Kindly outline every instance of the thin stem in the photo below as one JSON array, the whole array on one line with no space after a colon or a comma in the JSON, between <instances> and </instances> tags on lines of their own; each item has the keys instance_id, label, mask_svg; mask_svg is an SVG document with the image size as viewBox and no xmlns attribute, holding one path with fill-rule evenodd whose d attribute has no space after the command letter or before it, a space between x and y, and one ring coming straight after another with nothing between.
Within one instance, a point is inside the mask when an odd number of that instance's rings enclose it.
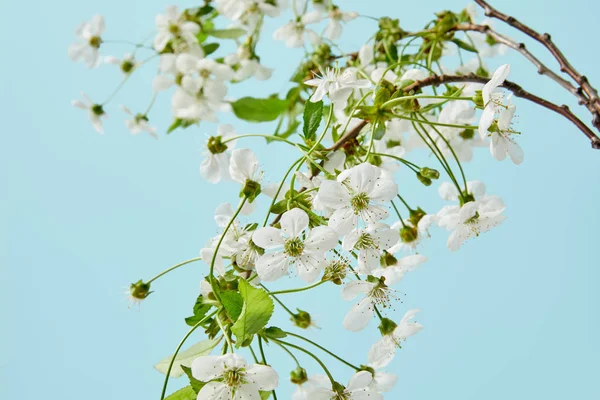
<instances>
[{"instance_id":1,"label":"thin stem","mask_svg":"<svg viewBox=\"0 0 600 400\"><path fill-rule=\"evenodd\" d=\"M397 114L393 114L395 117L406 120L416 122L420 122L428 124L426 125L431 125L455 128L468 129L478 129L478 126L470 125L464 125L452 124L442 123L430 121L424 121L403 115Z\"/></svg>"},{"instance_id":2,"label":"thin stem","mask_svg":"<svg viewBox=\"0 0 600 400\"><path fill-rule=\"evenodd\" d=\"M316 343L311 340L300 335L289 332L284 332L288 335L302 340L320 349L344 364L358 371L360 368L352 364L320 345Z\"/></svg>"},{"instance_id":3,"label":"thin stem","mask_svg":"<svg viewBox=\"0 0 600 400\"><path fill-rule=\"evenodd\" d=\"M298 360L293 353L282 344L280 342L274 341L274 343L275 343L279 346L293 359L296 364L296 366L300 368L301 366Z\"/></svg>"},{"instance_id":4,"label":"thin stem","mask_svg":"<svg viewBox=\"0 0 600 400\"><path fill-rule=\"evenodd\" d=\"M420 168L415 164L411 162L400 157L395 156L390 154L382 153L371 153L375 156L392 158L404 164L408 167L414 172L419 172Z\"/></svg>"},{"instance_id":5,"label":"thin stem","mask_svg":"<svg viewBox=\"0 0 600 400\"><path fill-rule=\"evenodd\" d=\"M292 146L296 146L296 144L278 136L269 135L265 134L242 134L244 135L240 135L225 139L220 143L224 144L231 141L243 138L254 137L261 137L273 140L284 142Z\"/></svg>"},{"instance_id":6,"label":"thin stem","mask_svg":"<svg viewBox=\"0 0 600 400\"><path fill-rule=\"evenodd\" d=\"M391 203L396 213L399 218L401 223L404 226L402 227L406 227L406 226L397 207L393 201L392 199Z\"/></svg>"},{"instance_id":7,"label":"thin stem","mask_svg":"<svg viewBox=\"0 0 600 400\"><path fill-rule=\"evenodd\" d=\"M292 316L293 316L297 315L294 313L287 307L274 295L272 295L272 298L286 311ZM267 291L267 293L271 294L269 290L262 284L260 286Z\"/></svg>"},{"instance_id":8,"label":"thin stem","mask_svg":"<svg viewBox=\"0 0 600 400\"><path fill-rule=\"evenodd\" d=\"M297 164L302 162L303 158L304 157L301 157L292 164L287 171L282 179L282 180L276 192L273 197L271 204L268 209L267 214L263 223L264 228L267 224L271 213L271 209L277 201L278 198L284 184L287 178L293 169Z\"/></svg>"},{"instance_id":9,"label":"thin stem","mask_svg":"<svg viewBox=\"0 0 600 400\"><path fill-rule=\"evenodd\" d=\"M262 359L262 363L263 365L267 365L267 363L263 347L262 341L262 337L258 335L258 339L259 349Z\"/></svg>"},{"instance_id":10,"label":"thin stem","mask_svg":"<svg viewBox=\"0 0 600 400\"><path fill-rule=\"evenodd\" d=\"M294 293L309 290L313 288L317 287L326 282L329 282L326 280L322 280L314 284L300 288L283 290L277 291L269 292L270 296L275 295L290 293Z\"/></svg>"},{"instance_id":11,"label":"thin stem","mask_svg":"<svg viewBox=\"0 0 600 400\"><path fill-rule=\"evenodd\" d=\"M260 364L260 362L256 355L255 351L254 350L250 344L249 346L248 346L253 358L255 362L255 363Z\"/></svg>"},{"instance_id":12,"label":"thin stem","mask_svg":"<svg viewBox=\"0 0 600 400\"><path fill-rule=\"evenodd\" d=\"M185 261L175 265L160 273L155 276L146 282L148 284L152 283L154 281L164 275L180 267L193 262L202 260L202 257L197 257Z\"/></svg>"},{"instance_id":13,"label":"thin stem","mask_svg":"<svg viewBox=\"0 0 600 400\"><path fill-rule=\"evenodd\" d=\"M277 339L273 339L273 340L289 347L294 348L312 357L321 367L324 371L328 377L332 385L336 383L332 375L323 362L315 355L311 352L301 347L294 344L290 343Z\"/></svg>"},{"instance_id":14,"label":"thin stem","mask_svg":"<svg viewBox=\"0 0 600 400\"><path fill-rule=\"evenodd\" d=\"M128 80L132 74L127 74L119 84L116 88L101 105L104 105L111 101L114 97L120 90Z\"/></svg>"},{"instance_id":15,"label":"thin stem","mask_svg":"<svg viewBox=\"0 0 600 400\"><path fill-rule=\"evenodd\" d=\"M233 345L230 336L229 336L227 331L223 325L223 324L218 314L217 313L216 319L217 323L223 334L232 353L234 352L233 347Z\"/></svg>"},{"instance_id":16,"label":"thin stem","mask_svg":"<svg viewBox=\"0 0 600 400\"><path fill-rule=\"evenodd\" d=\"M193 326L183 338L180 342L175 351L172 357L166 372L166 375L162 391L160 400L164 400L166 392L171 371L177 355L185 342L194 331L204 322L209 318L215 315L219 310L217 310L212 313L206 316Z\"/></svg>"},{"instance_id":17,"label":"thin stem","mask_svg":"<svg viewBox=\"0 0 600 400\"><path fill-rule=\"evenodd\" d=\"M417 99L435 99L456 100L471 101L474 99L471 97L449 96L440 95L436 96L430 95L413 95L409 96L405 96L396 98L389 100L381 105L381 109L388 109L393 107L399 104L406 100Z\"/></svg>"}]
</instances>

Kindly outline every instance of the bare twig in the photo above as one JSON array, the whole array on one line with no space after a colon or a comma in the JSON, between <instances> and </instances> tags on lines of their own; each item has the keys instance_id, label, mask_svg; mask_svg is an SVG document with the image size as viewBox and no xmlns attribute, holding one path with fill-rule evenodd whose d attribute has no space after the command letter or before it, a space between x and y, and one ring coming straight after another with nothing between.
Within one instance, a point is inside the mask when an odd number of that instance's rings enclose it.
<instances>
[{"instance_id":1,"label":"bare twig","mask_svg":"<svg viewBox=\"0 0 600 400\"><path fill-rule=\"evenodd\" d=\"M583 122L578 117L572 113L567 105L558 105L531 93L527 91L517 84L506 80L502 86L510 91L517 97L523 98L561 115L574 124L582 132L586 135L591 142L592 147L596 149L600 149L600 138ZM472 74L467 75L433 75L420 81L416 81L403 89L405 93L410 93L428 86L438 86L442 84L461 82L471 82L484 84L488 82L488 79Z\"/></svg>"},{"instance_id":2,"label":"bare twig","mask_svg":"<svg viewBox=\"0 0 600 400\"><path fill-rule=\"evenodd\" d=\"M592 124L600 131L600 101L597 90L590 85L586 76L581 74L571 65L562 52L554 43L548 33L541 34L514 18L499 11L494 8L484 0L475 0L476 3L483 8L486 16L498 19L504 22L527 35L545 46L560 65L560 71L570 76L580 87L580 91L586 94L588 101L587 105L593 116Z\"/></svg>"}]
</instances>

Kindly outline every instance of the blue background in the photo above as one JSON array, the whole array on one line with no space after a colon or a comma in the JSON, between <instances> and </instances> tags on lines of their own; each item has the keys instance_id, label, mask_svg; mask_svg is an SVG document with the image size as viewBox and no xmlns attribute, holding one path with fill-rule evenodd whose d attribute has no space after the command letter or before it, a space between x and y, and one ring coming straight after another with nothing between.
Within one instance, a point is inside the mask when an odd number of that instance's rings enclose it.
<instances>
[{"instance_id":1,"label":"blue background","mask_svg":"<svg viewBox=\"0 0 600 400\"><path fill-rule=\"evenodd\" d=\"M117 69L109 65L93 71L70 62L65 53L78 23L99 12L107 18L105 38L139 40L154 29L154 17L167 3L157 0L86 2L64 1L3 2L1 83L0 156L1 201L0 242L0 399L158 399L163 377L151 367L171 352L187 330L182 318L188 316L207 266L196 262L155 282L153 295L139 309L128 309L124 293L130 282L147 278L182 260L195 257L208 238L216 233L212 212L221 201L236 202L237 185L229 183L213 186L201 180L198 171L203 143L216 127L208 124L165 136L163 132L170 122L169 99L163 96L150 117L162 129L160 141L127 133L119 103L136 110L144 109L151 94L150 81L156 67L144 67L109 106L105 136L94 133L84 113L68 104L83 90L100 102L121 79ZM419 399L600 398L598 375L600 313L598 239L600 192L600 156L574 127L559 117L518 99L520 141L526 152L525 164L497 163L484 148L467 167L468 178L485 180L489 193L501 195L507 204L507 222L453 254L445 249L446 233L436 228L423 250L431 260L399 285L403 301L391 315L398 320L408 308L420 307L419 320L426 328L400 351L390 369L400 377L392 398ZM596 40L600 6L593 1L497 0L492 3L542 31L548 30L576 67L600 85ZM286 301L313 313L321 326L308 334L355 363L365 362L368 348L377 338L375 323L357 335L342 330L341 321L351 304L342 301L336 288L322 286L311 295ZM374 16L389 15L400 17L404 28L416 29L442 8L462 9L463 1L354 1L341 1L341 7ZM268 23L264 42L259 46L265 64L279 70L267 84L249 83L234 89L233 94L252 93L265 95L285 89L287 77L301 55L270 39L270 32L287 18ZM551 81L537 75L533 67L516 54L489 61L492 68L507 60L513 65L511 78L538 94L576 107L571 98ZM247 140L240 145L253 147L264 165L267 181L276 181L293 153L282 145L265 146L261 140ZM421 206L433 212L442 205L434 187L427 189L400 175L401 190L411 201L428 195ZM347 29L343 47L355 50L375 29L375 22L360 18ZM292 365L279 348L268 348L267 357L281 372L280 398L288 399L291 387L285 378ZM270 127L235 123L239 133L270 132ZM337 378L345 383L351 371L329 359ZM122 45L106 45L102 51L119 56L130 48ZM287 316L278 308L276 324L287 327ZM278 286L296 287L300 281L289 279ZM543 60L556 64L534 43ZM184 384L183 379L170 382L173 389ZM519 39L515 32L502 26L502 31ZM307 359L310 372L321 372ZM180 7L195 5L190 1L181 1ZM577 108L587 123L589 116Z\"/></svg>"}]
</instances>

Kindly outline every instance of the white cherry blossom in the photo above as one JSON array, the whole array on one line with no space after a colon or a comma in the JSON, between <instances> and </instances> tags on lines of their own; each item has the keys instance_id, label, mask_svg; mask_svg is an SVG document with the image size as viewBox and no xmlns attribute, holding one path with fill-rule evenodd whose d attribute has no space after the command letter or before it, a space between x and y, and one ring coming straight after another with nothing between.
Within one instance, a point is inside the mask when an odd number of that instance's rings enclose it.
<instances>
[{"instance_id":1,"label":"white cherry blossom","mask_svg":"<svg viewBox=\"0 0 600 400\"><path fill-rule=\"evenodd\" d=\"M253 151L249 149L236 149L232 151L229 167L229 172L232 179L237 182L243 185L248 181L259 182L262 173L259 169L259 163Z\"/></svg>"},{"instance_id":2,"label":"white cherry blossom","mask_svg":"<svg viewBox=\"0 0 600 400\"><path fill-rule=\"evenodd\" d=\"M276 40L280 40L285 41L286 47L295 48L304 46L305 39L307 39L314 45L318 44L321 40L318 34L311 29L307 28L307 25L320 22L322 18L318 10L304 14L295 21L291 21L277 29L273 34L273 38Z\"/></svg>"},{"instance_id":3,"label":"white cherry blossom","mask_svg":"<svg viewBox=\"0 0 600 400\"><path fill-rule=\"evenodd\" d=\"M343 28L343 24L341 23L346 23L357 18L359 14L353 11L349 12L345 12L340 10L338 6L333 6L331 10L327 12L327 16L329 20L329 22L324 31L323 36L328 39L333 41L339 39L341 36Z\"/></svg>"},{"instance_id":4,"label":"white cherry blossom","mask_svg":"<svg viewBox=\"0 0 600 400\"><path fill-rule=\"evenodd\" d=\"M359 218L367 224L371 224L388 217L389 214L384 204L394 198L398 192L398 188L395 182L382 174L382 169L367 163L364 163L344 171L338 175L337 181L324 181L319 188L318 195L319 201L325 206L335 210L329 221L329 226L341 235L345 235L357 226Z\"/></svg>"},{"instance_id":5,"label":"white cherry blossom","mask_svg":"<svg viewBox=\"0 0 600 400\"><path fill-rule=\"evenodd\" d=\"M379 305L385 308L389 308L391 304L391 298L395 297L393 289L391 289L380 279L370 277L366 280L359 280L350 282L345 285L341 292L342 298L347 301L353 300L358 295L362 294L365 296L349 310L343 322L344 327L349 330L355 332L363 330L369 323L372 320L375 306Z\"/></svg>"},{"instance_id":6,"label":"white cherry blossom","mask_svg":"<svg viewBox=\"0 0 600 400\"><path fill-rule=\"evenodd\" d=\"M510 65L506 64L499 67L493 74L491 79L484 86L482 90L482 94L484 109L479 122L478 130L481 137L483 140L488 134L488 129L494 121L494 117L504 106L503 104L504 94L497 90L505 81L510 71Z\"/></svg>"},{"instance_id":7,"label":"white cherry blossom","mask_svg":"<svg viewBox=\"0 0 600 400\"><path fill-rule=\"evenodd\" d=\"M356 229L348 233L343 239L342 246L344 250L349 251L354 250L358 252L358 272L364 274L370 274L380 266L380 259L384 251L395 245L399 239L398 233L387 225L382 223L369 224L366 228Z\"/></svg>"},{"instance_id":8,"label":"white cherry blossom","mask_svg":"<svg viewBox=\"0 0 600 400\"><path fill-rule=\"evenodd\" d=\"M490 151L493 157L499 161L503 161L506 157L508 155L514 164L521 164L524 159L524 153L522 149L512 136L517 133L511 128L511 122L513 118L516 108L514 105L510 104L510 97L508 98L506 108L501 110L497 121L496 128L490 134L491 138L490 143Z\"/></svg>"},{"instance_id":9,"label":"white cherry blossom","mask_svg":"<svg viewBox=\"0 0 600 400\"><path fill-rule=\"evenodd\" d=\"M104 17L100 15L95 15L91 21L82 23L78 26L75 32L79 39L78 41L70 45L68 49L68 55L71 60L76 61L82 61L86 63L89 68L96 68L101 64L102 58L99 52L99 49L102 43L101 35L104 33L105 27Z\"/></svg>"},{"instance_id":10,"label":"white cherry blossom","mask_svg":"<svg viewBox=\"0 0 600 400\"><path fill-rule=\"evenodd\" d=\"M357 79L355 71L349 68L340 74L339 70L331 68L327 68L325 72L321 70L319 75L314 78L303 82L307 85L317 87L310 99L311 102L317 102L323 99L324 95L328 95L331 101L335 103L340 102L345 102L354 89L368 88L372 85L368 80L362 79Z\"/></svg>"},{"instance_id":11,"label":"white cherry blossom","mask_svg":"<svg viewBox=\"0 0 600 400\"><path fill-rule=\"evenodd\" d=\"M248 365L241 355L231 353L220 356L205 356L198 358L192 362L191 370L193 377L206 383L198 394L198 399L208 400L249 399L260 399L259 391L273 391L278 385L278 375L270 366L255 364Z\"/></svg>"},{"instance_id":12,"label":"white cherry blossom","mask_svg":"<svg viewBox=\"0 0 600 400\"><path fill-rule=\"evenodd\" d=\"M72 103L73 106L88 111L88 116L95 130L99 133L104 133L102 122L102 118L108 118L101 104L93 103L90 99L85 93L81 92L81 95L84 101L78 100L73 100Z\"/></svg>"},{"instance_id":13,"label":"white cherry blossom","mask_svg":"<svg viewBox=\"0 0 600 400\"><path fill-rule=\"evenodd\" d=\"M162 51L171 40L175 39L180 40L188 47L197 45L198 41L196 34L201 30L197 23L190 21L184 19L177 6L172 5L166 8L165 14L160 14L156 16L156 25L158 32L154 39L154 46L157 51Z\"/></svg>"},{"instance_id":14,"label":"white cherry blossom","mask_svg":"<svg viewBox=\"0 0 600 400\"><path fill-rule=\"evenodd\" d=\"M236 144L236 140L229 141L225 144L221 144L221 142L230 138L237 136L237 134L232 125L227 124L221 125L217 128L217 136L219 145L215 145L214 138L209 139L207 149L205 152L205 157L200 166L200 173L203 178L212 183L216 183L223 179L227 179L230 177L229 172L229 165L230 155L227 150L234 148Z\"/></svg>"},{"instance_id":15,"label":"white cherry blossom","mask_svg":"<svg viewBox=\"0 0 600 400\"><path fill-rule=\"evenodd\" d=\"M427 257L419 254L411 255L400 258L393 257L393 263L377 269L372 272L372 275L379 278L384 276L386 285L394 285L400 281L407 272L413 271L422 264L427 261Z\"/></svg>"},{"instance_id":16,"label":"white cherry blossom","mask_svg":"<svg viewBox=\"0 0 600 400\"><path fill-rule=\"evenodd\" d=\"M265 281L274 281L288 274L290 267L294 266L300 278L309 283L314 281L324 269L327 263L325 253L337 245L338 238L333 230L325 226L319 226L307 231L309 223L309 218L305 211L295 208L284 213L280 219L281 229L266 227L257 229L251 238L259 246L267 250L275 250L272 252L268 252L261 256L256 263L256 270L260 278Z\"/></svg>"},{"instance_id":17,"label":"white cherry blossom","mask_svg":"<svg viewBox=\"0 0 600 400\"><path fill-rule=\"evenodd\" d=\"M138 134L141 132L147 132L151 136L156 139L158 139L158 135L156 133L156 128L150 125L149 125L147 116L143 114L135 114L125 106L121 106L122 110L132 118L127 120L126 119L125 124L128 130L134 135Z\"/></svg>"}]
</instances>

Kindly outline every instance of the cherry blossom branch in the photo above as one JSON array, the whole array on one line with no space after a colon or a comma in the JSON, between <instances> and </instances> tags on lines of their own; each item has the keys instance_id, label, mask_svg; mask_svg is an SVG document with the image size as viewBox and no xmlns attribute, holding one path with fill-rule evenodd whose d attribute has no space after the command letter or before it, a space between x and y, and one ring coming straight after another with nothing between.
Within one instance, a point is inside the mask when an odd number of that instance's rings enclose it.
<instances>
[{"instance_id":1,"label":"cherry blossom branch","mask_svg":"<svg viewBox=\"0 0 600 400\"><path fill-rule=\"evenodd\" d=\"M501 86L511 91L516 97L523 98L561 115L571 122L590 139L592 148L596 149L600 149L600 138L583 122L574 114L570 110L568 106L564 104L560 106L527 91L517 84L506 80ZM471 82L484 84L488 82L488 79L472 74L467 75L433 75L419 81L414 82L403 89L405 93L411 93L427 86L438 86L442 84L461 82Z\"/></svg>"},{"instance_id":2,"label":"cherry blossom branch","mask_svg":"<svg viewBox=\"0 0 600 400\"><path fill-rule=\"evenodd\" d=\"M591 86L586 76L581 74L573 67L559 48L554 43L551 38L550 34L546 33L541 34L518 20L499 11L494 8L484 0L475 0L476 3L483 8L486 16L498 19L517 29L546 47L559 64L561 72L565 73L573 79L580 87L578 91L582 91L587 95L588 99L587 105L594 117L592 123L596 128L600 130L600 100L597 90Z\"/></svg>"}]
</instances>

